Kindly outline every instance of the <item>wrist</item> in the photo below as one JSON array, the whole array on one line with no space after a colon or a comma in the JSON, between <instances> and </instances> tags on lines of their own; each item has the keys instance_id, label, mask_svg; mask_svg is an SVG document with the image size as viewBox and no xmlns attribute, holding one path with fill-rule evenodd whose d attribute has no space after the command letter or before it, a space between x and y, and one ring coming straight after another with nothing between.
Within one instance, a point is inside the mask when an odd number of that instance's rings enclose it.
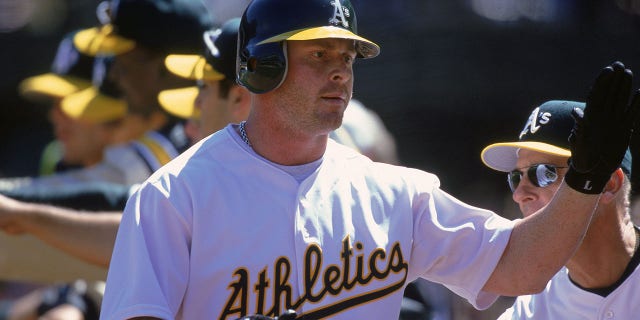
<instances>
[{"instance_id":1,"label":"wrist","mask_svg":"<svg viewBox=\"0 0 640 320\"><path fill-rule=\"evenodd\" d=\"M610 178L610 174L606 174L593 172L583 173L579 172L570 166L568 171L564 179L565 183L570 187L575 190L581 193L588 194L598 194L602 193L606 184Z\"/></svg>"}]
</instances>

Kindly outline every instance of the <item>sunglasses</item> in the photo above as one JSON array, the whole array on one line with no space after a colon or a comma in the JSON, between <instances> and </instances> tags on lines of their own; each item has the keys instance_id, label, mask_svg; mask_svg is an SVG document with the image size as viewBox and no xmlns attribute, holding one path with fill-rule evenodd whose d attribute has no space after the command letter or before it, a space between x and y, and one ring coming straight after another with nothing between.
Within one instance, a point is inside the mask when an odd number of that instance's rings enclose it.
<instances>
[{"instance_id":1,"label":"sunglasses","mask_svg":"<svg viewBox=\"0 0 640 320\"><path fill-rule=\"evenodd\" d=\"M512 192L514 192L522 180L524 174L521 170L526 168L526 174L530 182L537 187L546 187L555 182L558 178L557 168L568 168L566 167L560 167L549 164L536 164L531 166L514 170L508 173L507 178L509 186Z\"/></svg>"}]
</instances>

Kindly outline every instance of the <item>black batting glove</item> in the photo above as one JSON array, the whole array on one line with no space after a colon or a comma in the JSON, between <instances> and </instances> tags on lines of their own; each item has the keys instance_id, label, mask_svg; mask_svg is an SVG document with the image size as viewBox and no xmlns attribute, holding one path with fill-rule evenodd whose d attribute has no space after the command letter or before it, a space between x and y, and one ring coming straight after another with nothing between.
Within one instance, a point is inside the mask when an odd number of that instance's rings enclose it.
<instances>
[{"instance_id":1,"label":"black batting glove","mask_svg":"<svg viewBox=\"0 0 640 320\"><path fill-rule=\"evenodd\" d=\"M571 148L571 157L569 161L569 169L565 177L565 182L573 189L586 194L598 194L602 192L611 175L619 167L629 145L632 129L640 109L640 98L634 97L633 102L629 105L633 73L620 62L616 62L604 68L595 81L587 98L585 110L574 109L573 115L576 122L569 137Z\"/></svg>"},{"instance_id":2,"label":"black batting glove","mask_svg":"<svg viewBox=\"0 0 640 320\"><path fill-rule=\"evenodd\" d=\"M295 320L297 316L296 312L292 310L287 310L286 312L279 316L274 317L274 318L267 316L258 314L256 315L245 316L237 319L238 320Z\"/></svg>"},{"instance_id":3,"label":"black batting glove","mask_svg":"<svg viewBox=\"0 0 640 320\"><path fill-rule=\"evenodd\" d=\"M633 130L629 147L631 155L632 162L631 171L631 181L632 190L631 194L633 199L640 194L640 119L636 119ZM640 91L636 91L636 92L633 98L632 105L639 103L640 99Z\"/></svg>"}]
</instances>

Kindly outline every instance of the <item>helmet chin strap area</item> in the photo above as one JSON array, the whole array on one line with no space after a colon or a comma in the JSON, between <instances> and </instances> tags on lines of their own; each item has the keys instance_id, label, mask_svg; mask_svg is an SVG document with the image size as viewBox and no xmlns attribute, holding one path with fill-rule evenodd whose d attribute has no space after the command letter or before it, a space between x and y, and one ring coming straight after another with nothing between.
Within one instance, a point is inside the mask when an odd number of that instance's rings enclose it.
<instances>
[{"instance_id":1,"label":"helmet chin strap area","mask_svg":"<svg viewBox=\"0 0 640 320\"><path fill-rule=\"evenodd\" d=\"M284 67L283 75L281 78L280 82L272 89L270 90L274 90L276 89L283 83L287 76L289 63L288 62L288 49L287 42L289 41L283 41L282 46L283 53L284 57L284 62L285 60Z\"/></svg>"},{"instance_id":2,"label":"helmet chin strap area","mask_svg":"<svg viewBox=\"0 0 640 320\"><path fill-rule=\"evenodd\" d=\"M279 41L281 42L262 44L254 47L253 50L245 50L242 54L245 56L239 56L237 67L238 78L238 82L253 93L260 94L268 92L273 90L281 85L287 73L287 48L286 41Z\"/></svg>"}]
</instances>

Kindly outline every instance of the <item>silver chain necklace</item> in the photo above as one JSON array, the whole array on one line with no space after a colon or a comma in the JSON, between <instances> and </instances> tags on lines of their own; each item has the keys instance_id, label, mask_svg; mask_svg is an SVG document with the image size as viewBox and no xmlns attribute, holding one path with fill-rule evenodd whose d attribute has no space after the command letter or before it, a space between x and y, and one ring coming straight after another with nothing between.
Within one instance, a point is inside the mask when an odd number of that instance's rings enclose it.
<instances>
[{"instance_id":1,"label":"silver chain necklace","mask_svg":"<svg viewBox=\"0 0 640 320\"><path fill-rule=\"evenodd\" d=\"M251 147L252 146L247 136L245 128L246 122L247 121L242 121L239 125L240 134L242 139L247 145Z\"/></svg>"}]
</instances>

